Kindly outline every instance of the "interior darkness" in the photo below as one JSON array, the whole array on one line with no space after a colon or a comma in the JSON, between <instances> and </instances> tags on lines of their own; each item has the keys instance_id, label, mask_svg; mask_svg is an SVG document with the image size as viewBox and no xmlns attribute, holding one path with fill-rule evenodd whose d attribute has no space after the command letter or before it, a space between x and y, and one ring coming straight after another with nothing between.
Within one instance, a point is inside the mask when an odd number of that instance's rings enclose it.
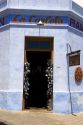
<instances>
[{"instance_id":1,"label":"interior darkness","mask_svg":"<svg viewBox=\"0 0 83 125\"><path fill-rule=\"evenodd\" d=\"M47 88L48 84L47 79L45 75L45 71L47 64L47 60L50 59L50 54L51 54L50 52L46 52L32 51L28 51L27 54L27 59L30 64L30 69L31 71L29 77L30 89L29 91L28 104L29 107L35 107L39 108L42 107L46 107L47 105Z\"/></svg>"}]
</instances>

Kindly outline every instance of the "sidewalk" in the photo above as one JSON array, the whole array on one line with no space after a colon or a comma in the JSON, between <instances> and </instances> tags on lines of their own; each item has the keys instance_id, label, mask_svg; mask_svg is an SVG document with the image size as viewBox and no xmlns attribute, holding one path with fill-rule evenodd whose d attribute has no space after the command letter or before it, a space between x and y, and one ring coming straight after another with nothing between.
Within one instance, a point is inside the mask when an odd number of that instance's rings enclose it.
<instances>
[{"instance_id":1,"label":"sidewalk","mask_svg":"<svg viewBox=\"0 0 83 125\"><path fill-rule=\"evenodd\" d=\"M83 125L83 113L79 114L76 115L78 116L68 115L58 115L54 113L48 112L50 111L40 110L29 110L31 111L26 110L28 111L18 112L14 112L4 111L0 111L0 121L3 121L9 124L10 125Z\"/></svg>"}]
</instances>

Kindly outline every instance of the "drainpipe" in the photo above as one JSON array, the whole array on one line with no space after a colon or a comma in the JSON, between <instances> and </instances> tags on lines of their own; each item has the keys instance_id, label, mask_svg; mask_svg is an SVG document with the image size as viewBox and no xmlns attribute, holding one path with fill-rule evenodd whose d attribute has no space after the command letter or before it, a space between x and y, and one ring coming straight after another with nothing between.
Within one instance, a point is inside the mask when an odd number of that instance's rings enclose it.
<instances>
[{"instance_id":1,"label":"drainpipe","mask_svg":"<svg viewBox=\"0 0 83 125\"><path fill-rule=\"evenodd\" d=\"M67 68L68 80L68 87L69 95L70 105L71 113L73 116L73 112L72 101L72 97L71 92L70 85L69 72L69 60L68 49L69 46L71 52L71 47L67 42Z\"/></svg>"}]
</instances>

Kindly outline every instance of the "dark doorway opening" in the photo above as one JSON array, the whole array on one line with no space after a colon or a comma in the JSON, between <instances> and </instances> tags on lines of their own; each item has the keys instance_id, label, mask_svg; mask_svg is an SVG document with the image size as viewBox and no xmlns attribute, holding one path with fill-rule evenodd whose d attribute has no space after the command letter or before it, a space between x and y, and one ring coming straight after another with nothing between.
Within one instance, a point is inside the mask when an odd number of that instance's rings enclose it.
<instances>
[{"instance_id":1,"label":"dark doorway opening","mask_svg":"<svg viewBox=\"0 0 83 125\"><path fill-rule=\"evenodd\" d=\"M46 65L47 67L47 62L51 57L51 52L47 52L46 50L46 52L40 51L26 51L26 55L27 59L30 64L30 68L29 81L30 85L29 92L28 100L27 101L28 107L36 107L38 108L47 107L47 95L48 83L47 79L45 75Z\"/></svg>"}]
</instances>

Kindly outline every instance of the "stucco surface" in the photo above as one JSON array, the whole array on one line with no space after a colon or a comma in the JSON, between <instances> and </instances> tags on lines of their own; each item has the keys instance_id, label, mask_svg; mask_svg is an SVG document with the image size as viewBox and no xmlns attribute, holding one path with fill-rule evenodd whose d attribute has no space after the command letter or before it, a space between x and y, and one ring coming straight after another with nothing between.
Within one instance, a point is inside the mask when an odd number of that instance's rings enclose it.
<instances>
[{"instance_id":1,"label":"stucco surface","mask_svg":"<svg viewBox=\"0 0 83 125\"><path fill-rule=\"evenodd\" d=\"M0 108L2 108L12 110L22 110L22 103L23 83L23 77L24 57L24 50L25 36L39 36L54 37L54 46L53 65L54 63L53 69L54 73L53 80L53 112L70 114L69 113L71 112L70 105L68 85L67 68L67 60L66 56L67 52L67 44L68 42L71 46L73 51L77 50L81 50L81 62L80 66L83 67L82 62L82 51L83 47L82 46L82 42L83 38L82 35L79 35L74 32L71 32L66 29L55 29L43 27L39 29L38 27L32 28L15 27L12 27L0 33L1 37L0 38L3 42L0 43L1 45L0 53L1 59L1 63L0 61L2 72L0 75L0 84L1 90L5 90L8 92L6 94L5 91L4 92L0 94L1 98ZM83 107L82 103L83 94L79 92L81 91L82 93L82 88L83 84L82 83L78 86L75 82L74 77L74 72L76 67L70 67L69 70L70 75L69 76L70 82L70 86L72 93L72 103L73 108L73 112L78 112L83 111ZM4 33L5 35L7 37L4 37ZM2 52L5 50L5 53ZM5 65L3 65L4 63L5 61ZM3 73L3 78L2 76ZM40 31L40 35L39 33Z\"/></svg>"},{"instance_id":2,"label":"stucco surface","mask_svg":"<svg viewBox=\"0 0 83 125\"><path fill-rule=\"evenodd\" d=\"M64 1L58 0L52 0L54 1L48 0L41 0L43 1L39 0L34 0L36 1L32 0L24 0L26 1L22 0L17 0L11 1L13 0L8 0L8 5L11 9L11 7L17 8L21 8L34 9L42 9L49 10L49 7L51 7L50 10L55 10L55 9L59 10L60 9L65 10L70 8L71 6L71 2L73 1L69 0L62 0Z\"/></svg>"}]
</instances>

